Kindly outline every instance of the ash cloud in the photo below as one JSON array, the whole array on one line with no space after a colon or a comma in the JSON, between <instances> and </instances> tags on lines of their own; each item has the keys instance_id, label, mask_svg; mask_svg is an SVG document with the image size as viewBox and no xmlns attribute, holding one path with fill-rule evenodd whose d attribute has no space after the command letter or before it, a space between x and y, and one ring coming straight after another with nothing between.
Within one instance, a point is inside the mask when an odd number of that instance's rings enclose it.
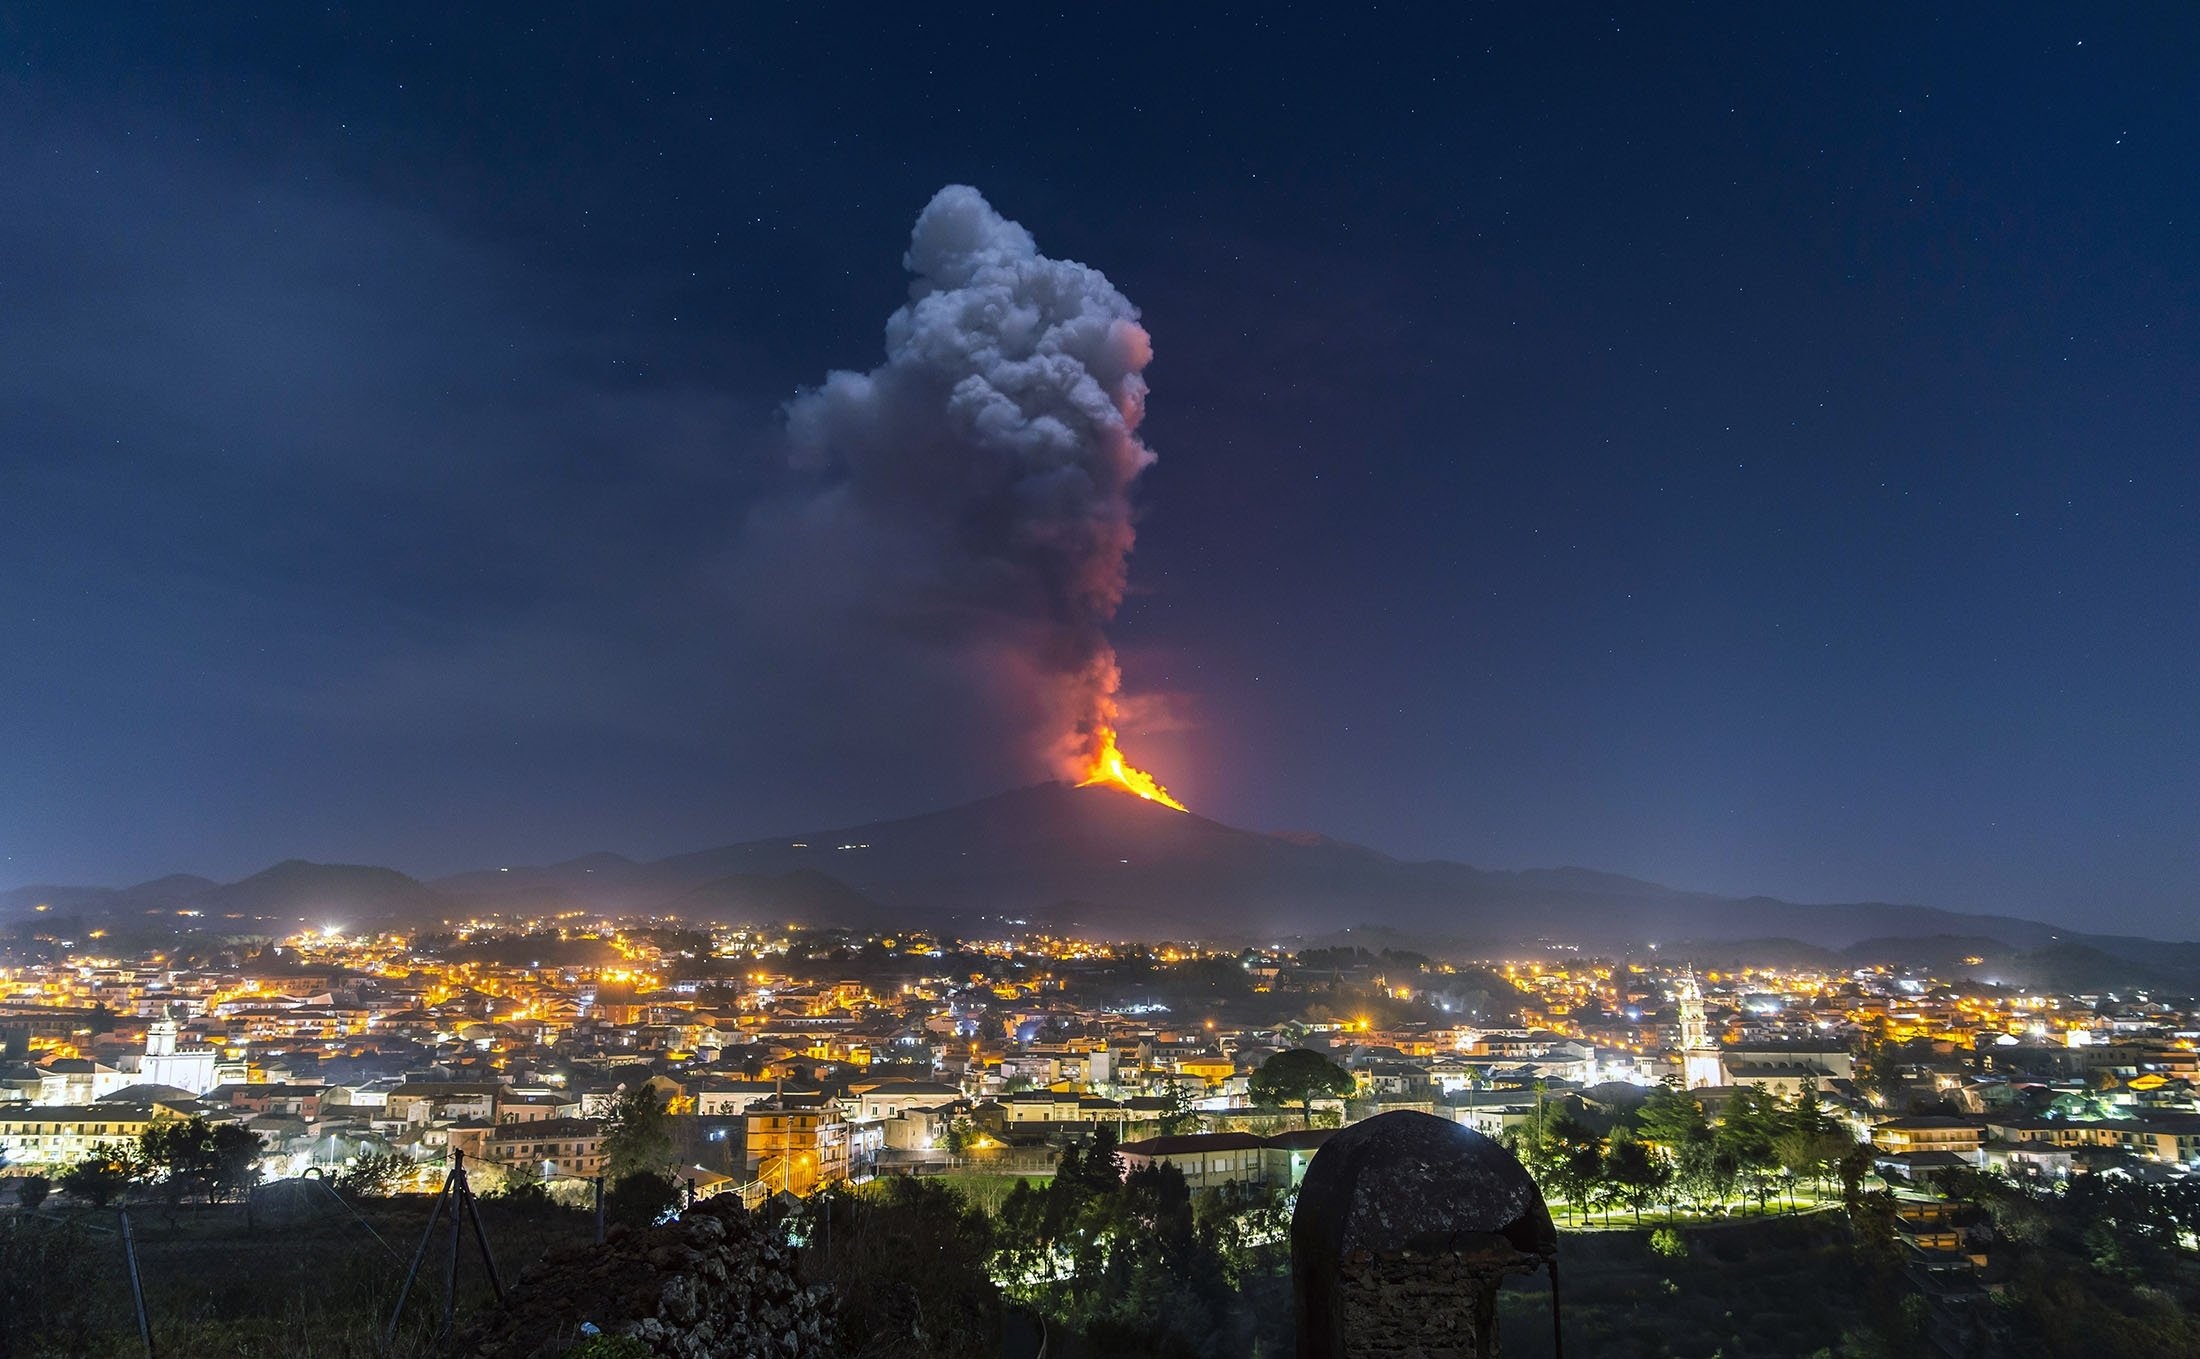
<instances>
[{"instance_id":1,"label":"ash cloud","mask_svg":"<svg viewBox=\"0 0 2200 1359\"><path fill-rule=\"evenodd\" d=\"M1131 488L1155 455L1138 438L1152 348L1134 305L1095 268L1042 255L1029 231L998 214L974 188L944 187L918 216L903 264L914 276L908 301L885 324L886 361L866 372L836 371L787 406L787 434L801 493L760 513L751 524L749 600L766 600L770 620L843 650L845 663L873 667L872 698L910 682L888 705L961 709L950 728L981 722L1015 742L1027 772L1073 773L1120 710L1118 662L1104 631L1122 601L1135 530Z\"/></svg>"}]
</instances>

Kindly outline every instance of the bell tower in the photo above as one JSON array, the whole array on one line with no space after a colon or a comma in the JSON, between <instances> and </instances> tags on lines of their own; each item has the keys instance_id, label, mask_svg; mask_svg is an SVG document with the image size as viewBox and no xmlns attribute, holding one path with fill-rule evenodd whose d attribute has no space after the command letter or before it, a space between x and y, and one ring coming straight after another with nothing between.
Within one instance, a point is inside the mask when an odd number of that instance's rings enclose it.
<instances>
[{"instance_id":1,"label":"bell tower","mask_svg":"<svg viewBox=\"0 0 2200 1359\"><path fill-rule=\"evenodd\" d=\"M1723 1059L1717 1043L1711 1038L1700 985L1691 966L1686 969L1678 992L1679 1012L1679 1031L1684 1087L1689 1089L1726 1084L1726 1076Z\"/></svg>"}]
</instances>

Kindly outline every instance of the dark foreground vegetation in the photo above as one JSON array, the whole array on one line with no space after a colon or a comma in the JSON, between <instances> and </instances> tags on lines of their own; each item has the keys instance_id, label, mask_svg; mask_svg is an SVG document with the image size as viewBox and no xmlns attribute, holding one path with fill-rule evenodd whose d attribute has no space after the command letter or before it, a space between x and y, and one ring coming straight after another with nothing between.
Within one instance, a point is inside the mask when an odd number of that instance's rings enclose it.
<instances>
[{"instance_id":1,"label":"dark foreground vegetation","mask_svg":"<svg viewBox=\"0 0 2200 1359\"><path fill-rule=\"evenodd\" d=\"M1568 1350L1605 1359L1881 1358L1932 1353L2050 1359L2200 1354L2200 1265L2192 1236L2200 1200L2189 1191L2096 1177L2056 1188L1960 1175L1947 1185L1948 1216L1990 1264L1979 1287L1943 1289L1900 1235L1894 1196L1852 1187L1845 1209L1714 1224L1568 1232L1561 1253ZM1169 1169L1128 1175L1105 1142L1071 1149L1055 1173L969 1196L952 1180L890 1180L821 1195L783 1212L767 1206L757 1227L793 1242L794 1282L826 1291L832 1353L869 1359L936 1359L1035 1354L1043 1335L1050 1359L1218 1359L1291 1353L1286 1199L1267 1192L1192 1191ZM471 1237L461 1242L450 1338L441 1338L450 1239L439 1230L391 1345L381 1343L399 1285L428 1213L426 1196L379 1197L305 1181L264 1186L246 1203L134 1203L130 1212L154 1339L165 1359L359 1359L457 1354L497 1308ZM141 1355L116 1213L63 1196L0 1216L0 1359ZM593 1217L536 1192L482 1201L483 1224L507 1284L547 1253L591 1250ZM1552 1353L1547 1294L1540 1283L1521 1283L1502 1300L1506 1353L1531 1358Z\"/></svg>"}]
</instances>

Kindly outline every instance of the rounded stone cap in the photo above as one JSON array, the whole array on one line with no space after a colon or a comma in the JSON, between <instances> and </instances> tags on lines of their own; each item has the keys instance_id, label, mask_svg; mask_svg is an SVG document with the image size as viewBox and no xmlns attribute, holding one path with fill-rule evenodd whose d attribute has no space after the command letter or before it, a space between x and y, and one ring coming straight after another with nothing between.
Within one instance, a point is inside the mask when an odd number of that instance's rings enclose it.
<instances>
[{"instance_id":1,"label":"rounded stone cap","mask_svg":"<svg viewBox=\"0 0 2200 1359\"><path fill-rule=\"evenodd\" d=\"M1454 1250L1501 1236L1519 1254L1548 1259L1556 1254L1556 1232L1540 1191L1519 1161L1499 1143L1454 1121L1414 1111L1394 1111L1345 1128L1329 1139L1312 1161L1301 1184L1292 1227L1294 1253L1335 1262L1358 1254Z\"/></svg>"}]
</instances>

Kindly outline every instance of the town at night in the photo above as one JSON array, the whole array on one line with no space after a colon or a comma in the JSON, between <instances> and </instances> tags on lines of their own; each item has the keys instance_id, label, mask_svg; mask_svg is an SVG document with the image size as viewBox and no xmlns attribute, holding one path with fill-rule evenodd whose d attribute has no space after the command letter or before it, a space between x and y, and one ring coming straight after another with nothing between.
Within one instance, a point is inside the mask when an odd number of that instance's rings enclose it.
<instances>
[{"instance_id":1,"label":"town at night","mask_svg":"<svg viewBox=\"0 0 2200 1359\"><path fill-rule=\"evenodd\" d=\"M0 971L0 1359L2159 1359L2200 1349L2200 223L2190 10L1417 7L184 7L118 3L0 14Z\"/></svg>"}]
</instances>

